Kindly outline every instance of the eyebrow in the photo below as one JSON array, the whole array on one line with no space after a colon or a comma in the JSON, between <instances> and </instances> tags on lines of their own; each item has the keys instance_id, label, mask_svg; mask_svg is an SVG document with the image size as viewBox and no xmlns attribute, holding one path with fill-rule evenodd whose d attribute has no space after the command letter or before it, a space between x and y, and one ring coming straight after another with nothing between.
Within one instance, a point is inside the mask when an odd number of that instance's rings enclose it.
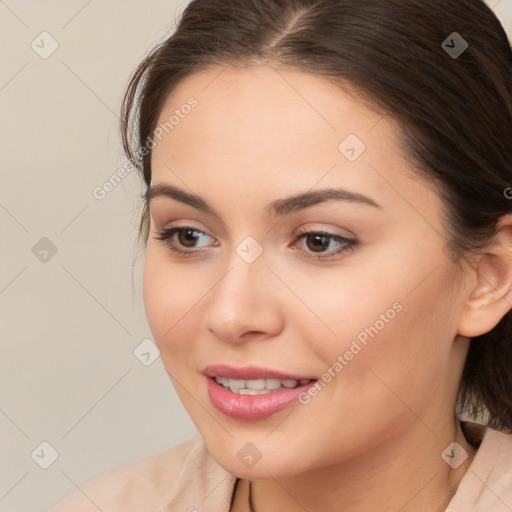
<instances>
[{"instance_id":1,"label":"eyebrow","mask_svg":"<svg viewBox=\"0 0 512 512\"><path fill-rule=\"evenodd\" d=\"M332 201L352 202L370 206L381 209L381 205L371 198L359 193L354 192L343 189L336 189L331 188L321 190L302 193L286 198L276 200L269 204L266 209L267 213L275 217L288 215L325 202ZM160 197L164 197L172 199L188 205L205 213L212 215L220 219L220 215L203 199L199 196L170 185L162 183L151 187L147 190L145 197L148 204L155 198Z\"/></svg>"}]
</instances>

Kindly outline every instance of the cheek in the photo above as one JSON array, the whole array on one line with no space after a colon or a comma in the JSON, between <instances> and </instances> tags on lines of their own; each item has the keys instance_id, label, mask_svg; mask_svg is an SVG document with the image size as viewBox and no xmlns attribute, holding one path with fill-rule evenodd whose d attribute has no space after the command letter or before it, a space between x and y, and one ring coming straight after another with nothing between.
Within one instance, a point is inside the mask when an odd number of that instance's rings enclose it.
<instances>
[{"instance_id":1,"label":"cheek","mask_svg":"<svg viewBox=\"0 0 512 512\"><path fill-rule=\"evenodd\" d=\"M410 420L415 416L408 413L409 409L419 415L429 406L434 396L441 397L449 379L453 332L451 323L452 313L447 294L443 296L443 282L434 280L407 296L389 295L384 302L372 305L373 317L366 317L367 322L361 330L358 325L353 327L359 332L351 337L351 347L344 354L344 359L353 358L347 364L344 375L346 388L341 394L352 391L361 403L385 415L394 410L404 412ZM386 309L394 299L392 309ZM352 356L352 352L358 353Z\"/></svg>"},{"instance_id":2,"label":"cheek","mask_svg":"<svg viewBox=\"0 0 512 512\"><path fill-rule=\"evenodd\" d=\"M302 320L302 339L310 341L309 348L315 352L309 360L322 360L323 366L319 393L315 396L303 397L305 405L300 423L313 429L321 428L327 438L353 440L347 444L341 443L338 452L322 454L327 458L332 457L334 461L345 449L347 454L362 449L357 440L366 439L366 444L395 434L416 421L418 417L429 417L428 412L436 400L442 400L446 394L447 378L450 368L453 327L450 323L454 313L446 287L447 278L440 273L432 276L413 292L403 292L404 286L396 282L394 287L386 285L378 289L361 289L355 286L336 291L333 287L324 289L330 301L313 301L309 303L336 334L327 336L319 336L320 328L318 322ZM318 427L318 411L324 412L325 423ZM412 272L409 282L420 282ZM434 423L425 418L427 424Z\"/></svg>"},{"instance_id":3,"label":"cheek","mask_svg":"<svg viewBox=\"0 0 512 512\"><path fill-rule=\"evenodd\" d=\"M332 387L337 389L341 403L345 402L348 395L378 406L379 399L387 396L393 399L392 390L404 399L423 400L429 388L441 382L449 364L456 317L447 272L440 266L432 273L432 259L423 265L411 265L406 269L400 261L388 266L373 265L379 272L352 272L340 273L339 278L320 280L305 279L302 283L296 280L297 295L307 298L307 306L314 316L303 309L302 319L296 318L300 325L301 339L309 341L309 348L324 365L326 380L338 382ZM413 258L405 261L417 261Z\"/></svg>"},{"instance_id":4,"label":"cheek","mask_svg":"<svg viewBox=\"0 0 512 512\"><path fill-rule=\"evenodd\" d=\"M377 268L375 264L359 264L358 268L350 267L335 269L322 269L314 268L302 273L292 268L285 273L284 268L281 273L285 282L289 283L299 301L288 293L286 308L286 318L296 325L300 325L300 339L308 343L310 347L326 365L332 364L338 357L353 348L353 353L362 351L352 344L356 341L362 349L370 345L371 340L384 338L393 326L400 323L400 317L403 313L404 294L400 292L402 284L398 282L390 283L385 276L393 275L390 269ZM355 354L346 354L350 358Z\"/></svg>"},{"instance_id":5,"label":"cheek","mask_svg":"<svg viewBox=\"0 0 512 512\"><path fill-rule=\"evenodd\" d=\"M203 296L207 293L208 287L205 281L204 275L199 276L189 272L180 271L179 265L171 264L166 257L165 252L148 248L146 252L143 274L143 292L146 315L156 343L165 359L165 351L171 350L179 352L182 346L190 346L190 341L183 331L185 326L195 325L193 321L199 310L198 306Z\"/></svg>"}]
</instances>

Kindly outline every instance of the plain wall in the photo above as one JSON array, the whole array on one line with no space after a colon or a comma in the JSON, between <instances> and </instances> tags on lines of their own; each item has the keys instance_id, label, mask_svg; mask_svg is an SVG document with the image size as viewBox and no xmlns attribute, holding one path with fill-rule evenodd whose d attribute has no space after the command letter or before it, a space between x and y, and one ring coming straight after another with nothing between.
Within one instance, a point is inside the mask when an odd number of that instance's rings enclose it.
<instances>
[{"instance_id":1,"label":"plain wall","mask_svg":"<svg viewBox=\"0 0 512 512\"><path fill-rule=\"evenodd\" d=\"M137 260L132 278L132 261L136 256L135 240L140 212L141 180L132 172L99 200L94 194L125 162L117 129L121 98L131 73L149 49L172 31L175 19L187 1L165 0L123 2L119 0L27 1L0 1L1 64L0 75L0 155L1 159L0 216L1 237L0 276L0 512L41 512L47 510L77 486L110 469L170 447L199 435L182 407L159 358L146 367L134 354L141 342L151 338L142 300L141 259ZM512 36L512 0L493 0L489 2ZM46 470L42 466L51 462L52 447L59 456ZM55 52L43 59L55 43L59 43Z\"/></svg>"}]
</instances>

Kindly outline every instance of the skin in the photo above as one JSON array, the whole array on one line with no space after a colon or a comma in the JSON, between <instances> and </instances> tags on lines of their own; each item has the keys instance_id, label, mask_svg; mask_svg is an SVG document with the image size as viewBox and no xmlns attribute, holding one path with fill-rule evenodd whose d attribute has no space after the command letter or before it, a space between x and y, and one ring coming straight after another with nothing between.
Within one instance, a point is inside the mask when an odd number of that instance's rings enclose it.
<instances>
[{"instance_id":1,"label":"skin","mask_svg":"<svg viewBox=\"0 0 512 512\"><path fill-rule=\"evenodd\" d=\"M149 323L164 364L185 407L206 442L209 452L225 469L242 478L234 510L247 511L247 481L252 479L255 510L270 512L286 510L431 512L445 509L476 452L465 440L455 416L455 403L470 336L489 331L510 308L510 247L504 236L497 239L493 257L479 256L458 275L444 248L446 242L440 198L429 183L412 172L412 165L400 148L395 124L326 79L296 70L262 64L243 68L215 68L190 76L177 86L160 113L162 124L192 96L199 102L152 150L152 186L164 182L200 196L217 211L219 218L170 198L156 197L150 201L151 224L144 265L144 300ZM266 419L250 421L225 417L210 403L202 371L206 365L223 363L235 366L255 365L320 379L363 329L373 325L396 302L403 308L307 405L297 404ZM328 201L278 218L265 211L270 201L324 188L342 188L371 197L381 208L353 202ZM163 227L192 227L200 231L195 245L183 246L176 234L166 242L196 253L184 256L172 252L166 243L155 239ZM301 227L357 239L355 248L332 254L343 245L333 240L319 253L310 239L299 239ZM337 148L348 134L357 134L367 149L352 163ZM454 471L440 456L453 440L469 453L467 461ZM246 263L235 250L248 235L254 238L264 251L253 263ZM236 455L250 441L263 457L250 469ZM322 260L311 259L322 254L332 255Z\"/></svg>"}]
</instances>

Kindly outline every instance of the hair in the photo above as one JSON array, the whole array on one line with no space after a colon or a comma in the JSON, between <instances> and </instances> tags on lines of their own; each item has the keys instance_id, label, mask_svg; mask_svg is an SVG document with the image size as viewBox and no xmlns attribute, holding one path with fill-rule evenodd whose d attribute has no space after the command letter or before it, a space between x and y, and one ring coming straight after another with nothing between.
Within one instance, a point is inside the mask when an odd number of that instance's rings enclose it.
<instances>
[{"instance_id":1,"label":"hair","mask_svg":"<svg viewBox=\"0 0 512 512\"><path fill-rule=\"evenodd\" d=\"M512 51L506 33L492 10L480 0L256 0L194 0L185 9L173 34L150 51L131 76L121 106L121 132L123 147L129 162L138 170L147 187L151 180L151 152L148 146L165 102L178 84L195 73L213 68L267 63L299 70L327 78L342 87L349 86L385 115L398 123L397 137L415 172L432 183L442 199L447 237L446 252L457 267L470 252L484 248L494 239L501 216L512 212L512 203L504 192L512 181L512 113L511 90ZM510 309L493 330L471 340L460 382L458 408L471 418L484 417L486 426L500 430L512 430L512 313ZM139 227L139 238L147 244L149 229L149 212L146 200ZM446 45L453 46L454 31L469 44L461 55L450 55Z\"/></svg>"}]
</instances>

